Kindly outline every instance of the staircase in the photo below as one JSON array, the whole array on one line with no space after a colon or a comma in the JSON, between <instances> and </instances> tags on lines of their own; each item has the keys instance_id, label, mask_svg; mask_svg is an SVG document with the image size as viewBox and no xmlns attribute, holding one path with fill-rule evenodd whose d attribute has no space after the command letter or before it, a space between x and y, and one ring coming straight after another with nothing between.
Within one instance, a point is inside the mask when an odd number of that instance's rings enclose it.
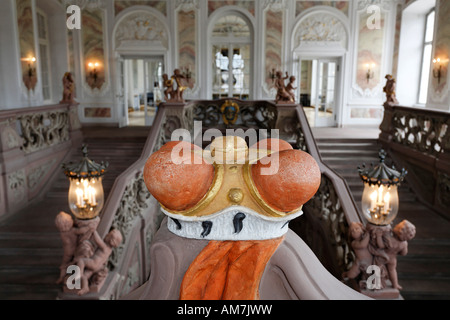
<instances>
[{"instance_id":1,"label":"staircase","mask_svg":"<svg viewBox=\"0 0 450 320\"><path fill-rule=\"evenodd\" d=\"M0 300L54 300L62 286L55 283L59 275L59 267L63 253L59 231L55 228L54 219L61 210L70 213L67 202L67 195L69 183L62 170L54 174L58 176L54 181L49 191L41 201L31 205L17 213L8 219L0 223ZM108 170L104 178L103 183L106 200L116 178L139 158L146 140L149 128L119 128L84 129L84 143L88 145L89 158L97 162L105 161L109 162ZM82 155L81 148L73 151L71 161L79 161Z\"/></svg>"},{"instance_id":2,"label":"staircase","mask_svg":"<svg viewBox=\"0 0 450 320\"><path fill-rule=\"evenodd\" d=\"M439 215L417 200L415 196L405 182L399 188L399 197L400 201L399 212L394 224L406 219L413 223L416 227L416 237L409 242L409 253L405 256L399 256L397 269L400 285L404 288L401 292L402 297L407 300L425 300L450 299L450 222ZM335 139L331 137L316 139L317 144L323 161L343 177L347 182L357 205L360 209L363 184L358 174L357 167L364 163L368 166L379 163L378 154L380 147L375 139L340 138L336 135Z\"/></svg>"}]
</instances>

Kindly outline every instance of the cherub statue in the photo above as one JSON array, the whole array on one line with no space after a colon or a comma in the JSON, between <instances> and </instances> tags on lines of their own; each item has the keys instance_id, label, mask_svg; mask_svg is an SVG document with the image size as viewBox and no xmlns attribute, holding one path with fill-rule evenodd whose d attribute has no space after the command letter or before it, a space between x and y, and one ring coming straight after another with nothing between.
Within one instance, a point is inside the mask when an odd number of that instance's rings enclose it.
<instances>
[{"instance_id":1,"label":"cherub statue","mask_svg":"<svg viewBox=\"0 0 450 320\"><path fill-rule=\"evenodd\" d=\"M63 98L60 103L73 103L74 101L74 93L75 89L74 80L71 72L66 72L62 80L63 84Z\"/></svg>"},{"instance_id":2,"label":"cherub statue","mask_svg":"<svg viewBox=\"0 0 450 320\"><path fill-rule=\"evenodd\" d=\"M396 98L395 87L396 89L396 81L393 77L393 76L389 74L384 77L388 80L387 81L385 86L382 91L386 93L386 102L384 102L391 105L395 105L399 104L398 100Z\"/></svg>"},{"instance_id":3,"label":"cherub statue","mask_svg":"<svg viewBox=\"0 0 450 320\"><path fill-rule=\"evenodd\" d=\"M173 86L173 79L169 79L168 75L167 74L163 74L162 79L163 77L163 84L166 89L164 90L165 100L168 101L172 100L174 98L174 94L175 92Z\"/></svg>"},{"instance_id":4,"label":"cherub statue","mask_svg":"<svg viewBox=\"0 0 450 320\"><path fill-rule=\"evenodd\" d=\"M295 76L290 76L289 78L289 82L287 86L286 85L286 90L288 94L292 97L292 101L295 101L295 93L294 91L298 88L294 87L294 84L296 80Z\"/></svg>"},{"instance_id":5,"label":"cherub statue","mask_svg":"<svg viewBox=\"0 0 450 320\"><path fill-rule=\"evenodd\" d=\"M75 226L74 221L70 215L62 211L57 215L55 222L56 226L60 232L63 246L63 255L62 262L60 266L60 276L56 283L58 284L62 283L67 273L67 267L74 263L73 260L76 255L77 248L80 243L80 238L86 239L90 237L98 225L99 219L90 220L90 223L86 223L81 226Z\"/></svg>"},{"instance_id":6,"label":"cherub statue","mask_svg":"<svg viewBox=\"0 0 450 320\"><path fill-rule=\"evenodd\" d=\"M397 255L406 255L408 251L408 244L407 242L415 237L416 230L414 225L407 220L403 220L403 221L396 225L392 231L393 235L389 237L383 241L378 241L378 246L380 249L384 249L387 257L386 264L385 262L388 273L388 276L393 288L400 290L403 288L398 284L397 270L396 272L397 262Z\"/></svg>"},{"instance_id":7,"label":"cherub statue","mask_svg":"<svg viewBox=\"0 0 450 320\"><path fill-rule=\"evenodd\" d=\"M97 244L97 248L92 256L88 258L83 258L77 261L77 265L80 269L81 281L81 289L77 292L80 296L90 291L89 285L89 281L92 276L99 272L103 272L104 273L106 265L111 254L113 249L119 246L123 239L122 235L119 230L113 228L106 236L103 241L96 230L93 234L93 241Z\"/></svg>"},{"instance_id":8,"label":"cherub statue","mask_svg":"<svg viewBox=\"0 0 450 320\"><path fill-rule=\"evenodd\" d=\"M175 91L176 95L175 99L179 102L183 102L183 94L185 89L187 89L186 81L187 81L186 77L182 74L181 73L180 69L176 69L174 70L174 74L172 77L172 79L176 81L177 87Z\"/></svg>"},{"instance_id":9,"label":"cherub statue","mask_svg":"<svg viewBox=\"0 0 450 320\"><path fill-rule=\"evenodd\" d=\"M285 102L283 103L290 102L291 103L295 101L291 95L287 90L286 86L285 85L285 80L290 78L287 72L285 77L282 76L282 72L277 70L276 74L275 87L277 90L276 103Z\"/></svg>"},{"instance_id":10,"label":"cherub statue","mask_svg":"<svg viewBox=\"0 0 450 320\"><path fill-rule=\"evenodd\" d=\"M369 250L369 242L371 238L369 232L368 233L362 223L356 222L352 222L349 227L349 233L352 239L351 244L356 256L355 262L352 266L348 271L343 273L342 276L344 278L354 279L361 273L365 274L368 266L372 264L373 257Z\"/></svg>"}]
</instances>

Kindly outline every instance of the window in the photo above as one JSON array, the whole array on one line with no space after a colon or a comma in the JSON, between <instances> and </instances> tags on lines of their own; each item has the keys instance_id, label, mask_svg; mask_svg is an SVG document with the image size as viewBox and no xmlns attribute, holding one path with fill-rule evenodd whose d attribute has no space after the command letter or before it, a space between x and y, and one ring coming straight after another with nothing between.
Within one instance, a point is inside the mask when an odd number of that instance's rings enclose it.
<instances>
[{"instance_id":1,"label":"window","mask_svg":"<svg viewBox=\"0 0 450 320\"><path fill-rule=\"evenodd\" d=\"M426 20L424 40L423 46L421 75L420 80L419 95L418 104L426 104L427 100L428 86L429 82L430 68L432 53L432 44L434 33L435 9L434 9L426 15Z\"/></svg>"},{"instance_id":2,"label":"window","mask_svg":"<svg viewBox=\"0 0 450 320\"><path fill-rule=\"evenodd\" d=\"M39 43L39 47L40 67L42 83L42 90L43 100L47 101L51 100L51 89L50 66L49 44L48 33L48 27L46 14L39 10L37 13L38 33Z\"/></svg>"},{"instance_id":3,"label":"window","mask_svg":"<svg viewBox=\"0 0 450 320\"><path fill-rule=\"evenodd\" d=\"M212 91L213 99L217 99L229 97L234 97L240 99L249 99L250 93L250 81L251 45L252 44L250 27L242 17L232 14L221 17L217 20L212 31L213 78Z\"/></svg>"}]
</instances>

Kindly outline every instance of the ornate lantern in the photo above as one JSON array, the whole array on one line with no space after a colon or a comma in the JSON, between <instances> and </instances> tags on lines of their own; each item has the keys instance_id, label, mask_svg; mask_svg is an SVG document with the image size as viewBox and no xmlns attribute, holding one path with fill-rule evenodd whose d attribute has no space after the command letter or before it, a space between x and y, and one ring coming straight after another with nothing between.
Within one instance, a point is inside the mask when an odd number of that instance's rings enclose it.
<instances>
[{"instance_id":1,"label":"ornate lantern","mask_svg":"<svg viewBox=\"0 0 450 320\"><path fill-rule=\"evenodd\" d=\"M379 153L380 163L377 167L372 165L370 169L366 169L364 164L362 167L358 167L359 174L364 183L364 189L362 197L362 211L367 221L375 225L388 225L393 221L397 214L399 205L398 188L399 185L403 180L407 172L403 169L399 173L394 167L390 168L385 164L386 153L382 148Z\"/></svg>"},{"instance_id":2,"label":"ornate lantern","mask_svg":"<svg viewBox=\"0 0 450 320\"><path fill-rule=\"evenodd\" d=\"M86 220L92 219L98 216L104 204L104 193L102 183L102 178L109 164L102 161L101 164L96 163L88 158L87 154L88 154L87 146L83 144L82 149L83 157L81 161L77 163L62 164L66 176L70 179L70 185L68 197L69 206L71 211L77 219Z\"/></svg>"}]
</instances>

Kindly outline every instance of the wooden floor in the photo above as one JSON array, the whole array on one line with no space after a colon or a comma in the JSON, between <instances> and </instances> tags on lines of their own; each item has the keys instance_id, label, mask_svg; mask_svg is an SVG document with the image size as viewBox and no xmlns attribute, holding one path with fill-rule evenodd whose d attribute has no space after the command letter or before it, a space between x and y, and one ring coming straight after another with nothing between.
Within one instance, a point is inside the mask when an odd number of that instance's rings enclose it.
<instances>
[{"instance_id":1,"label":"wooden floor","mask_svg":"<svg viewBox=\"0 0 450 320\"><path fill-rule=\"evenodd\" d=\"M55 299L61 286L54 284L59 275L59 267L62 256L62 246L59 233L54 224L55 217L61 211L70 212L67 203L67 195L69 183L62 170L44 199L40 202L26 208L0 224L0 300L42 300ZM149 128L88 128L83 128L84 142L88 145L89 153L89 158L97 162L106 161L110 163L104 178L103 183L106 199L117 176L119 175L139 158L147 136ZM73 154L72 161L79 161L81 157L81 149Z\"/></svg>"},{"instance_id":2,"label":"wooden floor","mask_svg":"<svg viewBox=\"0 0 450 320\"><path fill-rule=\"evenodd\" d=\"M418 201L415 195L409 188L406 182L399 187L399 196L400 202L398 215L394 222L396 224L404 219L408 220L416 226L416 237L408 242L409 250L407 256L398 256L398 272L399 282L403 289L400 293L405 300L450 300L450 222L424 204ZM336 171L347 181L356 202L360 208L363 185L357 171L357 166L365 163L369 166L372 161L375 165L379 162L378 155L379 146L376 140L376 130L363 130L355 129L352 134L349 129L345 130L328 128L326 129L315 129L315 135L321 137L316 139L323 161ZM369 138L375 134L375 138Z\"/></svg>"}]
</instances>

